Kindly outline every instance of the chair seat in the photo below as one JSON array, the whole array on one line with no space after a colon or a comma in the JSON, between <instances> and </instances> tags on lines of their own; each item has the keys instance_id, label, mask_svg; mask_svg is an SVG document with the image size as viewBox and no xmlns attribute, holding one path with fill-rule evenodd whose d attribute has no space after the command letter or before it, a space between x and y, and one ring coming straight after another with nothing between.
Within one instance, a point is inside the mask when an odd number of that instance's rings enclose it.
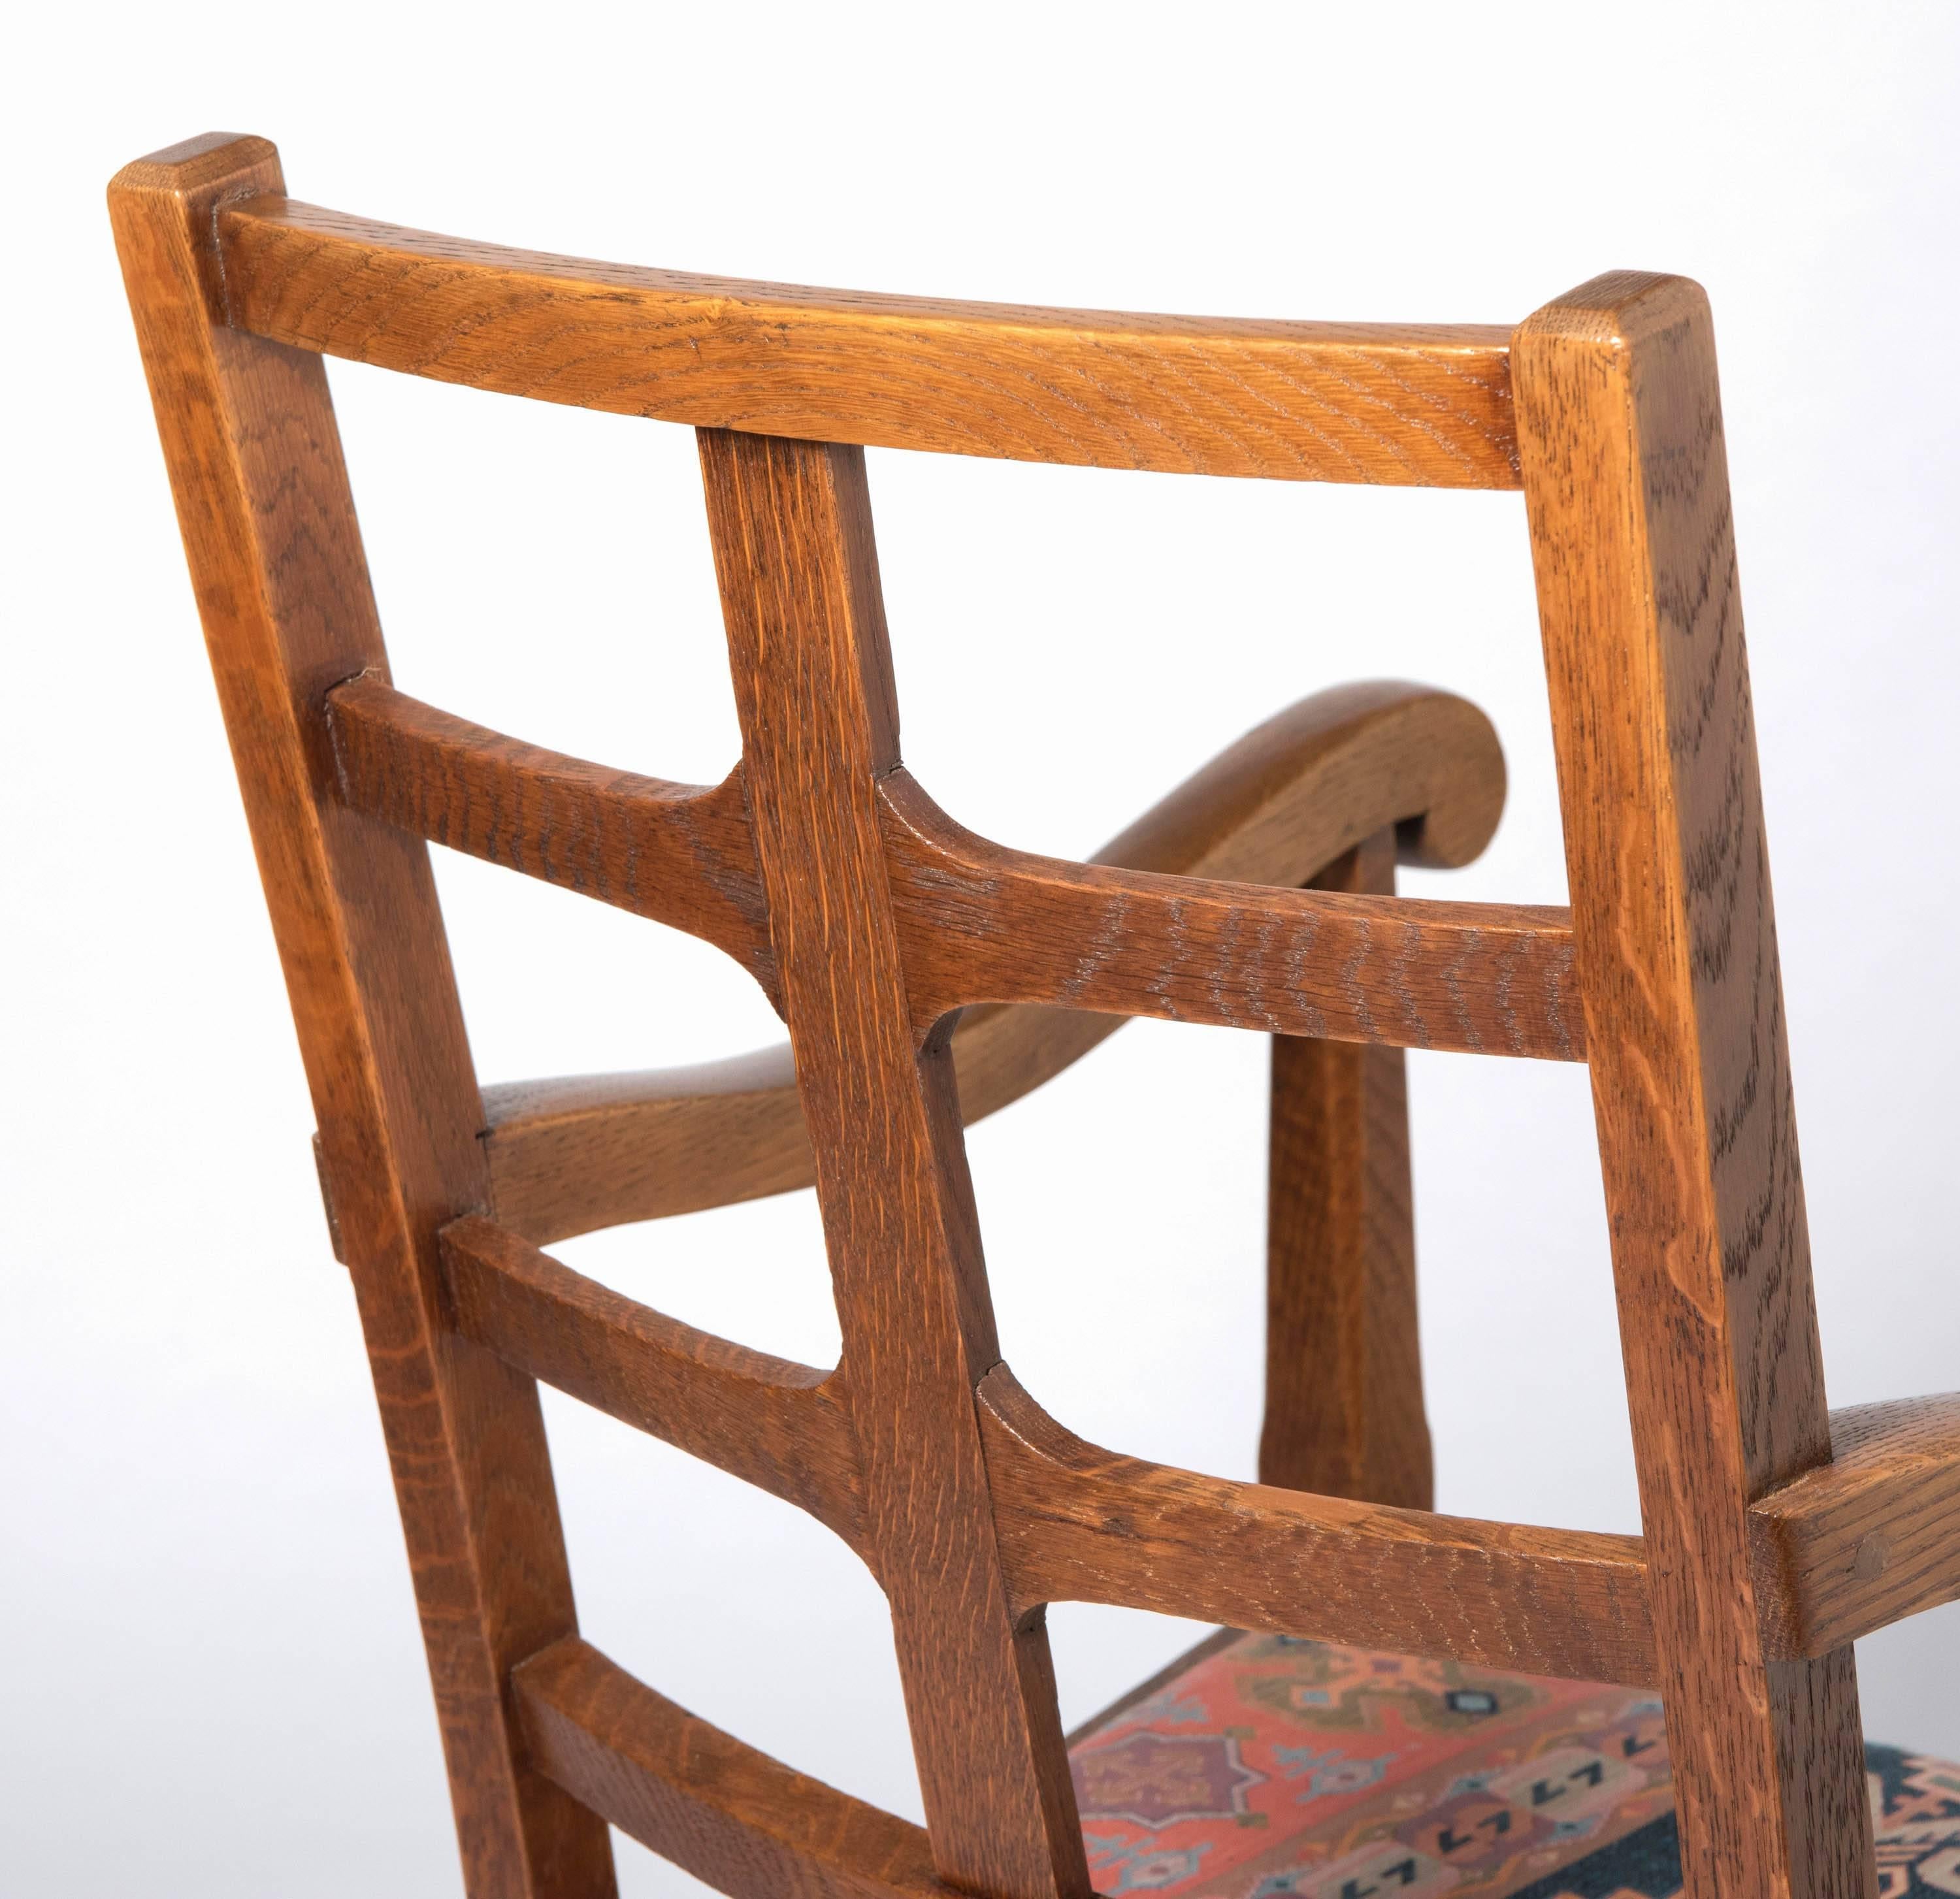
<instances>
[{"instance_id":1,"label":"chair seat","mask_svg":"<svg viewBox=\"0 0 1960 1899\"><path fill-rule=\"evenodd\" d=\"M1650 1691L1499 1672L1455 1663L1223 1630L1072 1737L1071 1761L1093 1883L1102 1894L1175 1894L1180 1899L1357 1899L1439 1893L1507 1899L1671 1899L1682 1886L1660 1701ZM1866 1756L1885 1899L1917 1893L1960 1894L1960 1767L1895 1748L1868 1744Z\"/></svg>"}]
</instances>

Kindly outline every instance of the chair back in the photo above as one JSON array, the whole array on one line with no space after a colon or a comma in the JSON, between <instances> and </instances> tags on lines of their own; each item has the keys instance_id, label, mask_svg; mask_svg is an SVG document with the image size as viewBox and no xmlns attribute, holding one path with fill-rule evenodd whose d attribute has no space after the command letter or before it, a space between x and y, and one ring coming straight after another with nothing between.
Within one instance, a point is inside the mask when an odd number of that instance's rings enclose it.
<instances>
[{"instance_id":1,"label":"chair back","mask_svg":"<svg viewBox=\"0 0 1960 1899\"><path fill-rule=\"evenodd\" d=\"M1249 322L975 305L759 285L501 250L362 221L291 200L267 142L214 135L126 167L110 205L185 540L317 1112L322 1180L367 1335L426 1637L472 1895L609 1893L609 1820L730 1892L1081 1899L1090 1890L1042 1621L1050 1601L1087 1601L1662 1691L1691 1894L1863 1895L1873 1879L1851 1640L1960 1587L1960 1416L1938 1402L1844 1416L1825 1404L1708 308L1684 279L1610 274L1508 327ZM1571 908L1411 900L1393 894L1395 857L1462 862L1494 823L1503 773L1487 727L1462 702L1408 687L1357 689L1265 727L1092 864L1043 859L964 830L905 770L865 476L865 445L1185 473L1524 491L1554 718ZM1366 1327L1277 1287L1275 1383L1257 1485L1166 1468L1084 1444L1014 1381L994 1325L961 1131L1134 1015L1241 1027L1275 1037L1276 1147L1318 1156L1284 1193L1308 1251L1357 1233L1357 1194L1402 1207ZM670 784L549 753L416 702L391 685L321 357L696 428L743 745L721 785ZM1643 1506L1640 1538L1475 1522L1433 1513L1414 1360L1400 1137L1365 1149L1363 1096L1398 1119L1403 1048L1587 1062L1595 1099ZM928 1826L921 1832L773 1763L639 1684L578 1637L536 1392L542 1379L811 1511L861 1556L887 1594ZM784 1017L793 1054L695 1072L479 1089L424 841L467 851L700 936L746 969ZM585 1280L539 1249L567 1233L814 1181L844 1342L834 1370L790 1364L682 1325Z\"/></svg>"}]
</instances>

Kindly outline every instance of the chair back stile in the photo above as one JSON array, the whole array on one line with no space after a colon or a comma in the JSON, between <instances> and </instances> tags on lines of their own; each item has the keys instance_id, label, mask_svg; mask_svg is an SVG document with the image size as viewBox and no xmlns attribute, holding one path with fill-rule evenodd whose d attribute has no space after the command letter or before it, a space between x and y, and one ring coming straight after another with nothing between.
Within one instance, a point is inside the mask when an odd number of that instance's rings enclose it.
<instances>
[{"instance_id":1,"label":"chair back stile","mask_svg":"<svg viewBox=\"0 0 1960 1899\"><path fill-rule=\"evenodd\" d=\"M1711 1891L1859 1891L1872 1856L1853 1659L1848 1645L1795 1663L1771 1657L1746 1548L1749 1504L1831 1458L1710 311L1698 286L1624 273L1596 280L1528 319L1514 351L1518 412L1589 1053L1659 1649L1684 1827Z\"/></svg>"},{"instance_id":2,"label":"chair back stile","mask_svg":"<svg viewBox=\"0 0 1960 1899\"><path fill-rule=\"evenodd\" d=\"M613 1874L603 1824L530 1764L511 1717L506 1683L514 1665L576 1630L570 1580L535 1381L447 1324L438 1235L447 1223L488 1204L480 1100L425 844L339 798L324 697L339 682L386 669L386 657L321 361L228 326L212 232L226 201L283 189L277 154L265 141L213 141L124 172L110 201L161 434L316 1111L339 1249L351 1268L405 1530L471 1895L610 1894Z\"/></svg>"},{"instance_id":3,"label":"chair back stile","mask_svg":"<svg viewBox=\"0 0 1960 1899\"><path fill-rule=\"evenodd\" d=\"M1096 1602L1662 1692L1690 1899L1873 1899L1876 1875L1851 1640L1960 1592L1960 1400L1838 1414L1825 1404L1707 304L1679 278L1602 277L1509 329L1144 317L854 296L504 253L295 204L265 141L212 135L126 167L110 204L173 491L312 1090L331 1226L358 1296L416 1586L471 1899L609 1899L609 1821L739 1899L1087 1899L1092 1888L1042 1618L1052 1600ZM1572 908L1406 899L1395 862L1466 863L1495 827L1504 775L1488 721L1449 695L1391 682L1324 694L1261 727L1087 864L1049 860L966 832L905 770L865 473L865 445L1235 476L1523 489L1536 571ZM696 428L743 749L721 786L687 787L560 757L416 703L391 684L320 360L323 355ZM1249 1028L1273 1037L1267 1406L1256 1484L1169 1469L1083 1443L1014 1380L995 1327L962 1134L1138 1014ZM1585 1061L1591 1070L1642 1501L1639 1538L1491 1523L1437 1514L1417 1357L1404 1048ZM540 1379L810 1510L863 1557L886 1594L928 1824L913 1828L762 1756L637 1682L579 1637L536 1386ZM748 969L787 1023L789 1051L711 1069L478 1089L431 876L434 840L702 936ZM594 1284L538 1249L572 1233L815 1183L844 1345L835 1369L798 1366L711 1337Z\"/></svg>"}]
</instances>

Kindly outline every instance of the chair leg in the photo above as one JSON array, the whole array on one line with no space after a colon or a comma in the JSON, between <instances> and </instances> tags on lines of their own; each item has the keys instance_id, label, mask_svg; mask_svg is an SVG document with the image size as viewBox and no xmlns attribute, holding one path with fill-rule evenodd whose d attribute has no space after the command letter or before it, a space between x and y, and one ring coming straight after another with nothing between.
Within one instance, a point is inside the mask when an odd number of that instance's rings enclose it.
<instances>
[{"instance_id":1,"label":"chair leg","mask_svg":"<svg viewBox=\"0 0 1960 1899\"><path fill-rule=\"evenodd\" d=\"M1404 1056L1401 1049L1277 1036L1272 1039L1268 1198L1266 1397L1258 1462L1260 1481L1321 1493L1426 1509L1433 1500L1430 1439L1424 1407L1418 1341ZM1314 888L1392 895L1395 834L1388 829L1364 841L1314 882Z\"/></svg>"}]
</instances>

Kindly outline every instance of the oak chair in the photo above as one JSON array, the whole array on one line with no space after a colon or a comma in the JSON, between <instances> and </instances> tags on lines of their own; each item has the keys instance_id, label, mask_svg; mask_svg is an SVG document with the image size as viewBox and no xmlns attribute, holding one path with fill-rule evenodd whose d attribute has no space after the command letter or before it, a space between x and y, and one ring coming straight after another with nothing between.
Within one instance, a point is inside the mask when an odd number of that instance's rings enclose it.
<instances>
[{"instance_id":1,"label":"oak chair","mask_svg":"<svg viewBox=\"0 0 1960 1899\"><path fill-rule=\"evenodd\" d=\"M364 1325L414 1575L471 1895L590 1899L612 1891L609 1821L732 1894L1082 1899L1090 1883L1042 1623L1051 1600L1125 1604L1287 1637L1659 1692L1686 1891L1695 1899L1847 1899L1876 1890L1851 1641L1960 1592L1960 1400L1825 1408L1709 316L1693 283L1631 272L1602 276L1508 329L1214 320L966 305L737 282L493 249L350 218L288 199L269 143L212 135L134 163L110 187L116 240L317 1114L322 1185ZM1503 767L1482 715L1443 692L1370 685L1309 699L1236 746L1086 865L1032 857L962 829L903 769L864 476L863 444L1111 467L1524 491L1535 566L1572 892L1571 909L1399 899L1395 862L1465 863L1495 826ZM714 788L672 784L552 755L415 702L390 685L320 356L696 427L743 740L740 762ZM1268 1397L1256 1485L1157 1467L1083 1444L1017 1384L994 1333L960 1134L1138 1015L1243 1026L1273 1037ZM1434 1515L1417 1365L1402 1049L1414 1046L1587 1062L1591 1070L1640 1485L1643 1535L1583 1534ZM536 1394L541 1379L804 1507L851 1545L887 1594L928 1824L919 1831L772 1762L643 1687L579 1639ZM430 839L695 933L738 960L784 1016L794 1051L698 1070L478 1089L431 880ZM593 1283L539 1249L558 1237L815 1182L845 1344L827 1374L703 1334Z\"/></svg>"}]
</instances>

